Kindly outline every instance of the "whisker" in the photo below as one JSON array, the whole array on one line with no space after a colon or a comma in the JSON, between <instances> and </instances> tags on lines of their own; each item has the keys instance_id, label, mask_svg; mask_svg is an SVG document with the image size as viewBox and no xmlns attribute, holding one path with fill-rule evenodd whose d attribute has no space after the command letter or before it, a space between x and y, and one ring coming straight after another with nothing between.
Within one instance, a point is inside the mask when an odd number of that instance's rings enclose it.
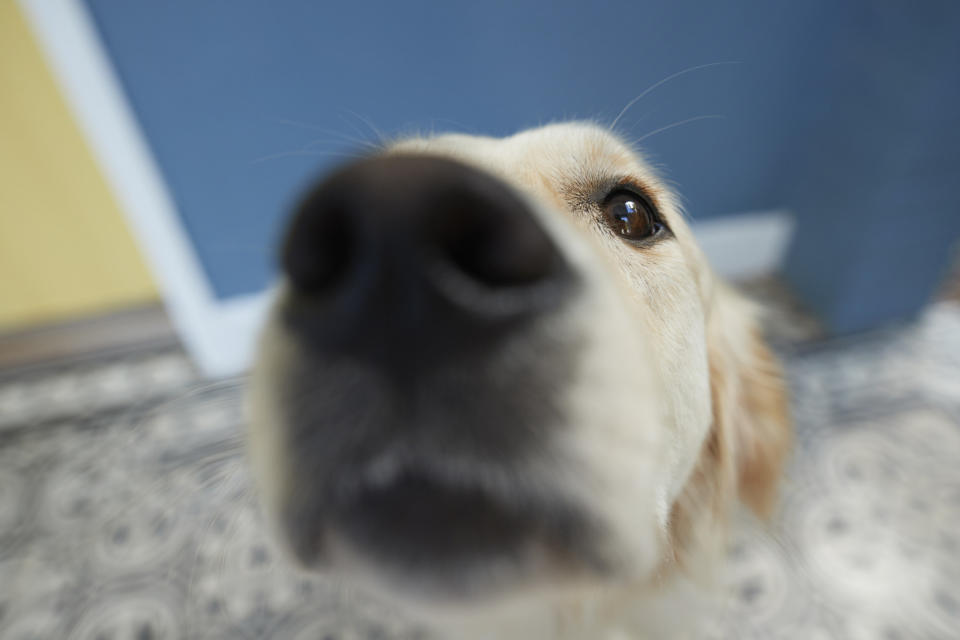
<instances>
[{"instance_id":1,"label":"whisker","mask_svg":"<svg viewBox=\"0 0 960 640\"><path fill-rule=\"evenodd\" d=\"M718 114L713 114L709 115L703 115L690 118L667 125L654 130L644 135L632 143L636 146L648 138L655 135L682 125L701 120L714 119L721 119L725 116Z\"/></svg>"},{"instance_id":2,"label":"whisker","mask_svg":"<svg viewBox=\"0 0 960 640\"><path fill-rule=\"evenodd\" d=\"M615 128L620 119L624 116L631 107L644 97L662 85L674 79L697 70L718 66L740 64L738 61L721 61L693 66L674 73L659 81L649 87L634 98L623 108L613 121L609 127L611 131Z\"/></svg>"},{"instance_id":3,"label":"whisker","mask_svg":"<svg viewBox=\"0 0 960 640\"><path fill-rule=\"evenodd\" d=\"M452 126L456 132L460 132L475 135L479 135L479 132L475 126L471 126L450 118L435 118L430 120L430 130L434 135L438 129L437 124Z\"/></svg>"},{"instance_id":4,"label":"whisker","mask_svg":"<svg viewBox=\"0 0 960 640\"><path fill-rule=\"evenodd\" d=\"M380 149L388 145L385 137L381 131L373 124L371 120L352 110L348 109L343 109L343 110L357 119L367 126L374 135L378 144L373 146L378 146ZM357 131L358 135L360 135L361 131Z\"/></svg>"},{"instance_id":5,"label":"whisker","mask_svg":"<svg viewBox=\"0 0 960 640\"><path fill-rule=\"evenodd\" d=\"M345 142L341 140L317 139L309 142L302 146L300 150L303 151L313 149L319 145L341 145ZM364 143L359 146L365 150L369 150L372 151L380 149L371 143Z\"/></svg>"},{"instance_id":6,"label":"whisker","mask_svg":"<svg viewBox=\"0 0 960 640\"><path fill-rule=\"evenodd\" d=\"M366 146L375 149L380 149L381 146L373 143L364 137L355 137L339 130L327 128L321 126L283 118L269 118L277 123L301 128L336 137L345 142L357 145ZM361 133L357 131L358 135Z\"/></svg>"}]
</instances>

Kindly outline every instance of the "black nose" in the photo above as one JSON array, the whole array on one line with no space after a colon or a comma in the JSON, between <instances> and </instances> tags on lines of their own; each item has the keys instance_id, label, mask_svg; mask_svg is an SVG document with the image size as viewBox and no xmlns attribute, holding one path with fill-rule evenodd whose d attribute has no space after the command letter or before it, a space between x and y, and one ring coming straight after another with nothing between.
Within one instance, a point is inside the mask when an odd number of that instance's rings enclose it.
<instances>
[{"instance_id":1,"label":"black nose","mask_svg":"<svg viewBox=\"0 0 960 640\"><path fill-rule=\"evenodd\" d=\"M310 192L291 221L281 259L292 290L291 316L302 333L325 346L372 352L378 357L401 348L398 341L423 356L427 352L467 345L482 334L499 331L549 310L562 301L572 277L559 251L523 200L499 179L457 161L426 155L395 155L366 159L343 168Z\"/></svg>"}]
</instances>

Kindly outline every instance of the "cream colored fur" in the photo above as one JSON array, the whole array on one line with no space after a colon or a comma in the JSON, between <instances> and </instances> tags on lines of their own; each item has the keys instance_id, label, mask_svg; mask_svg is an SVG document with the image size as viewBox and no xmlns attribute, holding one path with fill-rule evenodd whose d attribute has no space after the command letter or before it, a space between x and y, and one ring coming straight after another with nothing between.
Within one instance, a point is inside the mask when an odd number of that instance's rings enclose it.
<instances>
[{"instance_id":1,"label":"cream colored fur","mask_svg":"<svg viewBox=\"0 0 960 640\"><path fill-rule=\"evenodd\" d=\"M531 640L538 638L681 638L714 597L713 582L729 513L738 496L759 512L769 511L789 438L789 421L776 363L760 339L751 307L715 276L697 246L674 195L638 153L607 130L588 123L553 124L500 139L451 134L403 140L388 146L382 153L427 153L451 157L496 175L523 196L585 283L584 293L570 311L545 321L540 330L563 336L573 326L587 336L572 385L565 394L564 415L569 426L555 443L557 466L529 470L529 480L585 503L610 533L605 551L621 570L613 582L558 565L532 552L522 568L510 568L513 586L497 598L437 607L391 588L347 540L336 540L335 572L403 604L447 637ZM273 321L266 328L252 386L251 457L268 512L297 480L285 472L283 430L277 427L277 397L271 382L296 348ZM630 180L648 189L674 237L641 249L622 241L597 221L599 213L579 197L596 182L613 179Z\"/></svg>"}]
</instances>

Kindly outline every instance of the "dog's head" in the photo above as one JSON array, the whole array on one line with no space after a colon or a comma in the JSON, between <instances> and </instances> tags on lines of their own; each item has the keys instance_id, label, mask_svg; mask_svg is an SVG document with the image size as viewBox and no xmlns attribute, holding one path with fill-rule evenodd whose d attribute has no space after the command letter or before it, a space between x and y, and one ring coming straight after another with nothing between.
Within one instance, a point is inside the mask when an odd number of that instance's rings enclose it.
<instances>
[{"instance_id":1,"label":"dog's head","mask_svg":"<svg viewBox=\"0 0 960 640\"><path fill-rule=\"evenodd\" d=\"M641 584L652 580L691 549L738 495L759 512L769 507L788 438L786 409L776 364L757 333L750 307L713 276L679 211L676 199L638 154L606 130L587 124L557 124L499 139L454 135L404 140L335 172L309 193L292 219L282 251L285 279L265 330L252 383L251 453L262 498L293 554L307 568L330 570L408 600L471 602L522 589L550 591L580 585Z\"/></svg>"}]
</instances>

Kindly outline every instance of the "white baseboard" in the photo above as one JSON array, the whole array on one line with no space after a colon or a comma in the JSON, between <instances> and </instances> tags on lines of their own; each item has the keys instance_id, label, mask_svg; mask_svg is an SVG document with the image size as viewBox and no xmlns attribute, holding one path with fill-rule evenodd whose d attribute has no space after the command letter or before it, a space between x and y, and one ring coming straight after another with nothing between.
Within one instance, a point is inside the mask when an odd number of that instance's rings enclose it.
<instances>
[{"instance_id":1,"label":"white baseboard","mask_svg":"<svg viewBox=\"0 0 960 640\"><path fill-rule=\"evenodd\" d=\"M784 261L794 229L794 217L784 209L740 214L694 223L692 229L697 240L715 270L721 275L733 281L744 280L776 272Z\"/></svg>"},{"instance_id":2,"label":"white baseboard","mask_svg":"<svg viewBox=\"0 0 960 640\"><path fill-rule=\"evenodd\" d=\"M222 376L242 371L250 360L252 352L252 337L265 308L265 295L256 295L219 301L215 296L192 244L180 220L166 185L87 10L82 0L18 0L43 50L54 75L109 186L120 207L161 291L166 309L184 344L204 373L211 376Z\"/></svg>"},{"instance_id":3,"label":"white baseboard","mask_svg":"<svg viewBox=\"0 0 960 640\"><path fill-rule=\"evenodd\" d=\"M168 312L181 339L203 373L213 377L231 375L244 371L252 359L254 340L267 308L267 293L217 300L178 215L163 178L82 0L18 0L44 50L56 78L126 218L160 288ZM786 212L776 211L722 218L693 225L694 232L718 272L731 279L743 279L775 271L782 261L792 230L792 220Z\"/></svg>"}]
</instances>

